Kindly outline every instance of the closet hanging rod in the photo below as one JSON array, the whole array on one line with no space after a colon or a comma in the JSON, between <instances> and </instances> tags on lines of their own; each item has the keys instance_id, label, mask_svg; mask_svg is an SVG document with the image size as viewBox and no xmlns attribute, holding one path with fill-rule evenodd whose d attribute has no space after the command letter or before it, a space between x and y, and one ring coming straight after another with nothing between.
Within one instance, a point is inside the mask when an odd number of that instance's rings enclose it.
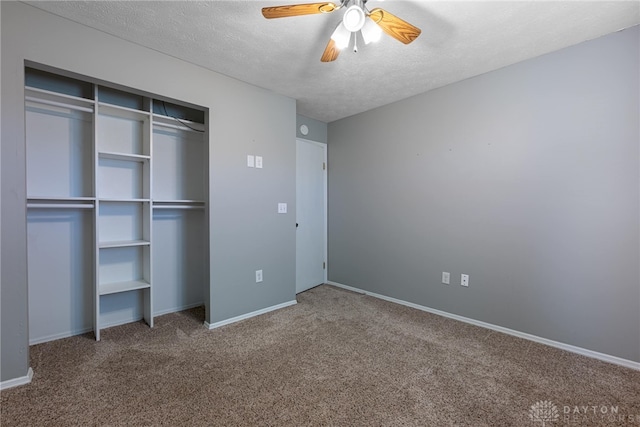
<instances>
[{"instance_id":1,"label":"closet hanging rod","mask_svg":"<svg viewBox=\"0 0 640 427\"><path fill-rule=\"evenodd\" d=\"M85 107L72 104L65 103L54 101L47 100L30 96L25 96L25 100L28 102L34 102L32 103L42 104L60 107L84 112L93 113L94 111L92 107Z\"/></svg>"},{"instance_id":2,"label":"closet hanging rod","mask_svg":"<svg viewBox=\"0 0 640 427\"><path fill-rule=\"evenodd\" d=\"M38 95L44 95L51 96L57 98L67 99L92 105L95 104L95 100L78 96L71 95L59 92L52 91L29 86L25 86L25 91L30 93L34 93Z\"/></svg>"},{"instance_id":3,"label":"closet hanging rod","mask_svg":"<svg viewBox=\"0 0 640 427\"><path fill-rule=\"evenodd\" d=\"M199 131L192 129L189 128L185 126L181 126L173 124L167 123L162 122L154 120L153 125L154 123L154 126L164 127L178 130L192 132L199 132Z\"/></svg>"},{"instance_id":4,"label":"closet hanging rod","mask_svg":"<svg viewBox=\"0 0 640 427\"><path fill-rule=\"evenodd\" d=\"M65 209L90 209L94 208L94 204L66 204L44 203L27 203L27 208L42 208Z\"/></svg>"},{"instance_id":5,"label":"closet hanging rod","mask_svg":"<svg viewBox=\"0 0 640 427\"><path fill-rule=\"evenodd\" d=\"M172 209L191 210L203 210L205 206L185 205L155 205L154 204L153 209L161 209L168 210Z\"/></svg>"},{"instance_id":6,"label":"closet hanging rod","mask_svg":"<svg viewBox=\"0 0 640 427\"><path fill-rule=\"evenodd\" d=\"M201 205L205 203L205 201L200 199L179 199L171 200L155 199L153 200L154 204L169 205L173 204L176 205L190 205L199 204Z\"/></svg>"}]
</instances>

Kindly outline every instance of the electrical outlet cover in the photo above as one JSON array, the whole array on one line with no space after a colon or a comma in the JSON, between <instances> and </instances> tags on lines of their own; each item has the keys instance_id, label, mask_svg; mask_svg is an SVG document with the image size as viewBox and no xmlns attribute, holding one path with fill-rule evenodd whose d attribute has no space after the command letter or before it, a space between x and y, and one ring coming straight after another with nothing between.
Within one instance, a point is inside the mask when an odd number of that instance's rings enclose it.
<instances>
[{"instance_id":1,"label":"electrical outlet cover","mask_svg":"<svg viewBox=\"0 0 640 427\"><path fill-rule=\"evenodd\" d=\"M468 287L469 285L469 275L465 274L462 274L461 277L461 286Z\"/></svg>"}]
</instances>

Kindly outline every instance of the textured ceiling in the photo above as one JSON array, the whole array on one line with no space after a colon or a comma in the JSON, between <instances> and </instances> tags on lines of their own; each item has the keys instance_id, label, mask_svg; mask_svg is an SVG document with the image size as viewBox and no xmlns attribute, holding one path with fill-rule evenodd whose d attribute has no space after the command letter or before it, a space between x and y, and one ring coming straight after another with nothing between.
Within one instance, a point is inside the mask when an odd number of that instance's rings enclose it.
<instances>
[{"instance_id":1,"label":"textured ceiling","mask_svg":"<svg viewBox=\"0 0 640 427\"><path fill-rule=\"evenodd\" d=\"M381 7L422 29L422 35L410 45L405 45L385 35L378 43L359 46L359 52L343 51L335 62L321 63L320 57L333 30L341 18L343 9L334 13L267 20L261 16L261 7L266 6L308 2L304 0L237 1L144 1L26 2L41 9L209 69L296 99L298 113L327 123L439 87L610 33L640 23L640 2L634 1L426 1L368 0L367 8Z\"/></svg>"}]
</instances>

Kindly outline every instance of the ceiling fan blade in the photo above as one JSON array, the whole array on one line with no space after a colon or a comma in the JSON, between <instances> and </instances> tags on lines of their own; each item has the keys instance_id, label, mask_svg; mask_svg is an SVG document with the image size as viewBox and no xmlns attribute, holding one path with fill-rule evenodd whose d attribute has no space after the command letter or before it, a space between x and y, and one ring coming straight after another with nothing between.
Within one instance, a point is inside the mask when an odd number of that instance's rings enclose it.
<instances>
[{"instance_id":1,"label":"ceiling fan blade","mask_svg":"<svg viewBox=\"0 0 640 427\"><path fill-rule=\"evenodd\" d=\"M377 8L372 10L369 16L374 22L380 26L385 33L405 44L409 44L419 36L421 32L420 29L388 12L379 8Z\"/></svg>"},{"instance_id":2,"label":"ceiling fan blade","mask_svg":"<svg viewBox=\"0 0 640 427\"><path fill-rule=\"evenodd\" d=\"M299 4L269 7L262 8L262 13L264 17L268 19L286 17L324 13L328 13L334 11L338 6L331 2L324 2L320 3Z\"/></svg>"},{"instance_id":3,"label":"ceiling fan blade","mask_svg":"<svg viewBox=\"0 0 640 427\"><path fill-rule=\"evenodd\" d=\"M321 58L322 63L323 62L330 62L336 60L340 52L340 49L336 46L336 42L332 39L330 39Z\"/></svg>"}]
</instances>

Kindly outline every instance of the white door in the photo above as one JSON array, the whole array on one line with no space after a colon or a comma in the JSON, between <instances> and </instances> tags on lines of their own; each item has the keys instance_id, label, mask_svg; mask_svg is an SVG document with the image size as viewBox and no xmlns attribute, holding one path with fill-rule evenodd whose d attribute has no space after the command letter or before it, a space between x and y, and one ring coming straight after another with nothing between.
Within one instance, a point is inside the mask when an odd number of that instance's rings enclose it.
<instances>
[{"instance_id":1,"label":"white door","mask_svg":"<svg viewBox=\"0 0 640 427\"><path fill-rule=\"evenodd\" d=\"M296 221L297 225L296 238L296 293L302 292L325 282L326 240L326 158L327 148L326 144L298 139L297 143L296 170Z\"/></svg>"}]
</instances>

